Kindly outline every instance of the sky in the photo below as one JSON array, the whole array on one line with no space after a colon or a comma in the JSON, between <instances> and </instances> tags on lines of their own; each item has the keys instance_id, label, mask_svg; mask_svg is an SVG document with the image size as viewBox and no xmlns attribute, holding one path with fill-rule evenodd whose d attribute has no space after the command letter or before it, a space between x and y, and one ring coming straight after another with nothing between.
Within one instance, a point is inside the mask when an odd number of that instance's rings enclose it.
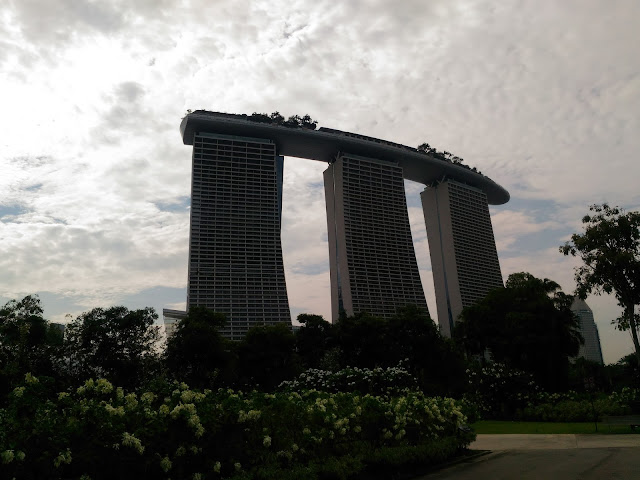
<instances>
[{"instance_id":1,"label":"sky","mask_svg":"<svg viewBox=\"0 0 640 480\"><path fill-rule=\"evenodd\" d=\"M591 204L606 202L631 210L639 210L640 96L640 3L635 0L515 0L511 1L419 0L280 1L198 0L4 0L0 8L0 303L37 292L49 320L64 322L91 308L124 305L130 308L181 308L186 299L191 149L180 141L179 124L187 109L243 113L280 111L284 116L309 114L321 125L415 146L425 142L463 158L511 192L511 202L490 208L503 276L522 271L557 281L568 294L575 288L574 271L579 261L559 254L558 247L582 229L581 220ZM286 278L292 315L309 311L330 318L327 232L322 177L325 163L286 157L285 164L282 236ZM633 350L629 332L617 332L609 322L621 313L613 296L587 298L599 327L605 363L612 363ZM406 182L407 199L416 252L430 313L437 316L425 227L419 197L422 185Z\"/></svg>"}]
</instances>

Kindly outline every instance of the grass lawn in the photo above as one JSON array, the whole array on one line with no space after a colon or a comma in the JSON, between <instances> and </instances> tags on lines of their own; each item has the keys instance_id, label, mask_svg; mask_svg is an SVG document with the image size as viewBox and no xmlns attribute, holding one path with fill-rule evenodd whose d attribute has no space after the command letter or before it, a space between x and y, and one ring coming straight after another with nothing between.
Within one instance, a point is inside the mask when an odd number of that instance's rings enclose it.
<instances>
[{"instance_id":1,"label":"grass lawn","mask_svg":"<svg viewBox=\"0 0 640 480\"><path fill-rule=\"evenodd\" d=\"M628 426L608 426L598 423L598 432L596 432L594 423L566 423L544 422L519 422L482 420L471 425L477 434L590 434L594 433L605 434L621 434L640 433L638 429L634 431Z\"/></svg>"}]
</instances>

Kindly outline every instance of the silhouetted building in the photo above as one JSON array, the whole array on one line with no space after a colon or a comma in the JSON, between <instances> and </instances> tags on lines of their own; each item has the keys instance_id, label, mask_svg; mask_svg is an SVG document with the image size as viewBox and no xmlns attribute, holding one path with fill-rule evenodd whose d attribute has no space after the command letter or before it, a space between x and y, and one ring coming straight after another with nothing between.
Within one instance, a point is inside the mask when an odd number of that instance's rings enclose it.
<instances>
[{"instance_id":1,"label":"silhouetted building","mask_svg":"<svg viewBox=\"0 0 640 480\"><path fill-rule=\"evenodd\" d=\"M186 311L177 310L169 309L163 309L163 322L165 330L166 339L168 340L174 333L180 321L186 317L187 313Z\"/></svg>"},{"instance_id":2,"label":"silhouetted building","mask_svg":"<svg viewBox=\"0 0 640 480\"><path fill-rule=\"evenodd\" d=\"M365 311L384 318L392 316L398 307L409 304L414 304L427 310L427 306L416 260L407 211L402 168L396 163L357 156L346 153L338 156L324 173L325 195L327 213L332 305L332 316L335 322L342 311L349 316Z\"/></svg>"},{"instance_id":3,"label":"silhouetted building","mask_svg":"<svg viewBox=\"0 0 640 480\"><path fill-rule=\"evenodd\" d=\"M314 129L275 124L265 115L248 116L202 111L187 114L180 126L183 142L193 146L192 195L187 306L204 306L226 315L230 323L222 332L227 338L240 339L251 326L267 323L291 323L283 266L280 236L283 155L313 159L330 163L324 174L327 213L333 318L337 319L342 311L349 316L364 311L384 317L392 316L398 307L409 304L427 308L418 270L408 219L403 178L429 185L422 196L434 274L438 314L443 333L449 336L455 319L463 307L484 296L490 288L503 285L487 204L502 204L509 200L508 192L489 178L463 165L454 164L441 154L420 152L411 147L371 137L327 128Z\"/></svg>"},{"instance_id":4,"label":"silhouetted building","mask_svg":"<svg viewBox=\"0 0 640 480\"><path fill-rule=\"evenodd\" d=\"M430 252L436 297L438 319L442 334L450 337L456 321L464 307L470 306L484 297L491 289L504 286L499 263L486 195L482 190L452 180L448 180L425 189L421 194Z\"/></svg>"},{"instance_id":5,"label":"silhouetted building","mask_svg":"<svg viewBox=\"0 0 640 480\"><path fill-rule=\"evenodd\" d=\"M223 336L236 340L241 339L249 328L257 325L283 323L291 324L283 266L280 234L282 193L283 157L277 155L275 142L265 139L198 132L193 139L193 159L187 305L207 307L226 316L227 324L220 330Z\"/></svg>"},{"instance_id":6,"label":"silhouetted building","mask_svg":"<svg viewBox=\"0 0 640 480\"><path fill-rule=\"evenodd\" d=\"M580 331L584 339L584 344L580 346L578 357L604 365L598 329L594 319L592 311L585 301L576 297L570 309L579 317L580 323Z\"/></svg>"}]
</instances>

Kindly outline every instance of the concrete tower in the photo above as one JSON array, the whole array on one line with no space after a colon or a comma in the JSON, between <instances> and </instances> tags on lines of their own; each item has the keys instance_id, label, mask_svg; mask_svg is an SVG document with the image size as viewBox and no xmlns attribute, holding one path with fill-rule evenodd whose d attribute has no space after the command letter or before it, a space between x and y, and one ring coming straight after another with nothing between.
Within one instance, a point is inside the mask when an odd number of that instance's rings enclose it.
<instances>
[{"instance_id":1,"label":"concrete tower","mask_svg":"<svg viewBox=\"0 0 640 480\"><path fill-rule=\"evenodd\" d=\"M444 335L450 335L453 323L463 307L484 296L491 287L502 286L502 281L487 204L503 204L509 200L509 193L491 179L463 165L454 164L442 155L425 153L398 143L348 132L306 124L279 123L264 114L241 115L199 110L184 116L180 128L183 143L193 146L192 200L187 306L206 306L227 316L230 324L222 333L229 338L240 339L251 326L267 323L291 323L283 268L280 235L283 155L326 162L330 165L324 174L327 212L333 319L365 311L384 317L392 316L399 307L409 304L427 308L419 274L409 225L403 178L429 186L422 195L433 268L439 321ZM180 321L182 313L165 309L165 319L170 327Z\"/></svg>"},{"instance_id":2,"label":"concrete tower","mask_svg":"<svg viewBox=\"0 0 640 480\"><path fill-rule=\"evenodd\" d=\"M399 306L414 304L428 310L417 266L407 212L402 169L397 163L372 159L346 153L339 155L324 173L325 193L327 216L331 285L332 317L335 322L343 312L350 316L363 311L382 317L391 317Z\"/></svg>"},{"instance_id":3,"label":"concrete tower","mask_svg":"<svg viewBox=\"0 0 640 480\"><path fill-rule=\"evenodd\" d=\"M493 288L502 287L503 283L487 201L485 193L481 190L452 180L448 180L425 189L421 194L431 259L439 325L443 334L450 337L455 323L463 308L471 305L483 297Z\"/></svg>"},{"instance_id":4,"label":"concrete tower","mask_svg":"<svg viewBox=\"0 0 640 480\"><path fill-rule=\"evenodd\" d=\"M221 331L222 336L236 340L241 339L249 328L261 324L291 323L283 265L280 234L281 222L283 157L277 155L274 141L257 138L198 132L193 137L192 195L189 252L187 306L204 306L226 315L228 323Z\"/></svg>"},{"instance_id":5,"label":"concrete tower","mask_svg":"<svg viewBox=\"0 0 640 480\"><path fill-rule=\"evenodd\" d=\"M596 362L602 365L604 365L598 329L595 323L592 311L585 301L576 297L570 309L579 317L580 323L580 331L584 339L584 344L580 346L578 356L590 361Z\"/></svg>"}]
</instances>

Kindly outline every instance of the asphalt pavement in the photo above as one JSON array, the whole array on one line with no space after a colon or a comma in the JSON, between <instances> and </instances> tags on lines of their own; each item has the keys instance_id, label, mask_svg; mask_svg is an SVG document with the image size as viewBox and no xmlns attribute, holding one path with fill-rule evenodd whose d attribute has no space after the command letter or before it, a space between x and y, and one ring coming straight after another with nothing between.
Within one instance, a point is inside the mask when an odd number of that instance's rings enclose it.
<instances>
[{"instance_id":1,"label":"asphalt pavement","mask_svg":"<svg viewBox=\"0 0 640 480\"><path fill-rule=\"evenodd\" d=\"M640 480L640 435L538 435L480 435L470 448L479 452L483 450L487 453L421 477L415 480L556 480Z\"/></svg>"}]
</instances>

